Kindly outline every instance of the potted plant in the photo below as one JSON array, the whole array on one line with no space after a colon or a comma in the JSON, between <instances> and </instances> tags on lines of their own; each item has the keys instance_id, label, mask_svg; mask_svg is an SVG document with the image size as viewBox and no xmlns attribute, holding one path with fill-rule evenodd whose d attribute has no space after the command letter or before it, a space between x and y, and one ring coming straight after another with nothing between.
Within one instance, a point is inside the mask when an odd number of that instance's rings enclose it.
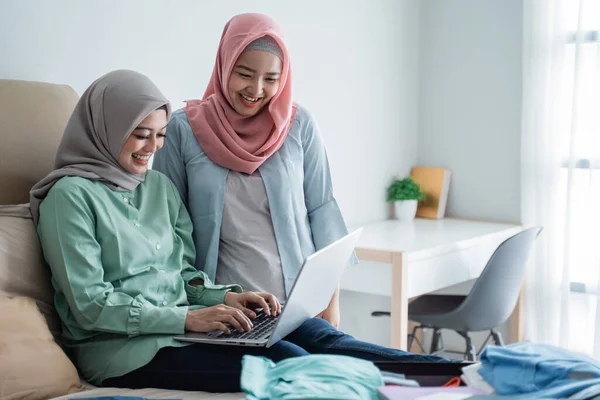
<instances>
[{"instance_id":1,"label":"potted plant","mask_svg":"<svg viewBox=\"0 0 600 400\"><path fill-rule=\"evenodd\" d=\"M420 187L411 177L407 177L401 180L397 179L387 188L387 201L394 203L396 219L404 221L411 221L415 218L418 202L424 200L425 196L425 193L421 191Z\"/></svg>"}]
</instances>

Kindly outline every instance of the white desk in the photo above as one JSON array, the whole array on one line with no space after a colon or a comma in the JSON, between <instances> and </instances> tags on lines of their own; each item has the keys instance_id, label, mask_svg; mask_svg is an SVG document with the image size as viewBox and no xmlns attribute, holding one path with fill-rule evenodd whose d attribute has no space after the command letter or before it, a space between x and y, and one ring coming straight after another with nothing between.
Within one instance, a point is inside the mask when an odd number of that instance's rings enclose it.
<instances>
[{"instance_id":1,"label":"white desk","mask_svg":"<svg viewBox=\"0 0 600 400\"><path fill-rule=\"evenodd\" d=\"M417 219L409 223L391 220L365 225L355 253L361 261L373 261L384 264L365 265L361 263L349 267L342 280L341 289L366 293L390 296L391 325L391 347L406 349L408 328L408 299L476 278L480 275L490 257L499 244L509 237L521 231L521 226L509 224L484 222L446 218L441 220ZM522 334L521 308L523 300L520 300L511 319L511 341L519 340Z\"/></svg>"}]
</instances>

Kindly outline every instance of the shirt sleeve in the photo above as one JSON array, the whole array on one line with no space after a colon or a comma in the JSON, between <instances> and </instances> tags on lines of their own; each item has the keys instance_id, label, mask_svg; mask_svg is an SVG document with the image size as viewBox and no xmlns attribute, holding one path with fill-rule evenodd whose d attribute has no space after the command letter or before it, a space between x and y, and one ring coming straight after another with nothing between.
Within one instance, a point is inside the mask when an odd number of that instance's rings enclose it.
<instances>
[{"instance_id":1,"label":"shirt sleeve","mask_svg":"<svg viewBox=\"0 0 600 400\"><path fill-rule=\"evenodd\" d=\"M305 201L314 244L317 250L325 247L346 235L348 231L343 217L333 193L333 189L329 165L326 150L316 122L309 113L302 127L302 141L304 153L304 184ZM354 253L350 263L357 263L358 261Z\"/></svg>"},{"instance_id":2,"label":"shirt sleeve","mask_svg":"<svg viewBox=\"0 0 600 400\"><path fill-rule=\"evenodd\" d=\"M152 168L166 175L174 184L183 202L187 205L188 188L187 185L187 175L184 156L184 133L186 126L180 119L186 116L176 113L167 125L165 144L161 150L155 153Z\"/></svg>"},{"instance_id":3,"label":"shirt sleeve","mask_svg":"<svg viewBox=\"0 0 600 400\"><path fill-rule=\"evenodd\" d=\"M183 243L182 276L184 280L188 302L192 305L196 305L211 306L224 303L225 294L230 291L238 293L242 293L242 288L237 284L221 285L213 284L208 277L203 271L196 270L194 266L195 258L195 249L192 236L193 226L188 212L185 206L181 200L177 199L179 206L179 210L175 226L175 233ZM189 285L193 280L201 280L200 284L196 286ZM173 188L173 192L177 189Z\"/></svg>"},{"instance_id":4,"label":"shirt sleeve","mask_svg":"<svg viewBox=\"0 0 600 400\"><path fill-rule=\"evenodd\" d=\"M41 204L38 231L45 259L49 265L58 288L64 295L77 323L85 330L108 332L134 336L146 334L179 334L184 332L187 307L159 307L149 302L141 295L131 296L123 292L115 292L112 284L104 279L104 271L101 259L102 248L95 236L95 217L82 188L75 187L67 189L55 187Z\"/></svg>"}]
</instances>

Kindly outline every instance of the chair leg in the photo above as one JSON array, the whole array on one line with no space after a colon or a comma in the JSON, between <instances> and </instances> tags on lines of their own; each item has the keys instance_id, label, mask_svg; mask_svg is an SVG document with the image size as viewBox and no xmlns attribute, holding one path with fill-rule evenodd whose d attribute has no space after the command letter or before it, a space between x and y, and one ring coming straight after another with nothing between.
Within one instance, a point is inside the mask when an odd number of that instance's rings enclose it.
<instances>
[{"instance_id":1,"label":"chair leg","mask_svg":"<svg viewBox=\"0 0 600 400\"><path fill-rule=\"evenodd\" d=\"M466 333L467 358L468 361L475 361L476 359L476 349L472 342L471 338Z\"/></svg>"},{"instance_id":2,"label":"chair leg","mask_svg":"<svg viewBox=\"0 0 600 400\"><path fill-rule=\"evenodd\" d=\"M485 350L486 346L489 341L491 337L492 339L493 333L491 330L490 333L486 338L486 339L482 345L477 353L477 357L479 357L481 353Z\"/></svg>"},{"instance_id":3,"label":"chair leg","mask_svg":"<svg viewBox=\"0 0 600 400\"><path fill-rule=\"evenodd\" d=\"M412 333L408 334L407 339L408 337L407 344L407 351L411 352L411 348L414 340L417 344L423 354L427 354L427 352L424 347L424 346L416 336L417 330L422 330L426 327L422 325L416 325L418 326L414 326Z\"/></svg>"},{"instance_id":4,"label":"chair leg","mask_svg":"<svg viewBox=\"0 0 600 400\"><path fill-rule=\"evenodd\" d=\"M492 329L491 332L491 334L493 338L494 343L498 346L504 346L504 344L501 333L499 331Z\"/></svg>"},{"instance_id":5,"label":"chair leg","mask_svg":"<svg viewBox=\"0 0 600 400\"><path fill-rule=\"evenodd\" d=\"M477 354L475 346L473 344L472 340L468 334L467 332L460 332L456 332L465 339L466 345L466 350L464 354L465 357L467 361L475 361L477 357Z\"/></svg>"},{"instance_id":6,"label":"chair leg","mask_svg":"<svg viewBox=\"0 0 600 400\"><path fill-rule=\"evenodd\" d=\"M434 328L433 335L432 333L432 338L430 350L430 354L433 354L437 352L440 348L441 330L438 328Z\"/></svg>"},{"instance_id":7,"label":"chair leg","mask_svg":"<svg viewBox=\"0 0 600 400\"><path fill-rule=\"evenodd\" d=\"M413 341L416 336L417 329L421 326L417 325L413 327L412 333L408 335L407 347L407 351L409 351L410 352L412 347Z\"/></svg>"}]
</instances>

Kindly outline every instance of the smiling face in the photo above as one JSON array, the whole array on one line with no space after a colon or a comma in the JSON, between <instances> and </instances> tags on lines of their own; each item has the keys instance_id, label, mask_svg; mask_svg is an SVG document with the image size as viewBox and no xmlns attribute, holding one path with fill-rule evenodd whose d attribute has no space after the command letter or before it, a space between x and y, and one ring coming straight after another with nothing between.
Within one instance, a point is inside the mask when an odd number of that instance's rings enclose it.
<instances>
[{"instance_id":1,"label":"smiling face","mask_svg":"<svg viewBox=\"0 0 600 400\"><path fill-rule=\"evenodd\" d=\"M275 55L266 51L250 50L242 53L236 63L229 79L228 91L232 106L238 114L246 116L253 116L260 112L270 101L277 92L279 88L282 65L281 60Z\"/></svg>"},{"instance_id":2,"label":"smiling face","mask_svg":"<svg viewBox=\"0 0 600 400\"><path fill-rule=\"evenodd\" d=\"M126 171L132 174L144 174L147 170L150 157L163 146L167 122L167 112L163 107L150 113L132 132L125 143L119 155L119 165Z\"/></svg>"}]
</instances>

